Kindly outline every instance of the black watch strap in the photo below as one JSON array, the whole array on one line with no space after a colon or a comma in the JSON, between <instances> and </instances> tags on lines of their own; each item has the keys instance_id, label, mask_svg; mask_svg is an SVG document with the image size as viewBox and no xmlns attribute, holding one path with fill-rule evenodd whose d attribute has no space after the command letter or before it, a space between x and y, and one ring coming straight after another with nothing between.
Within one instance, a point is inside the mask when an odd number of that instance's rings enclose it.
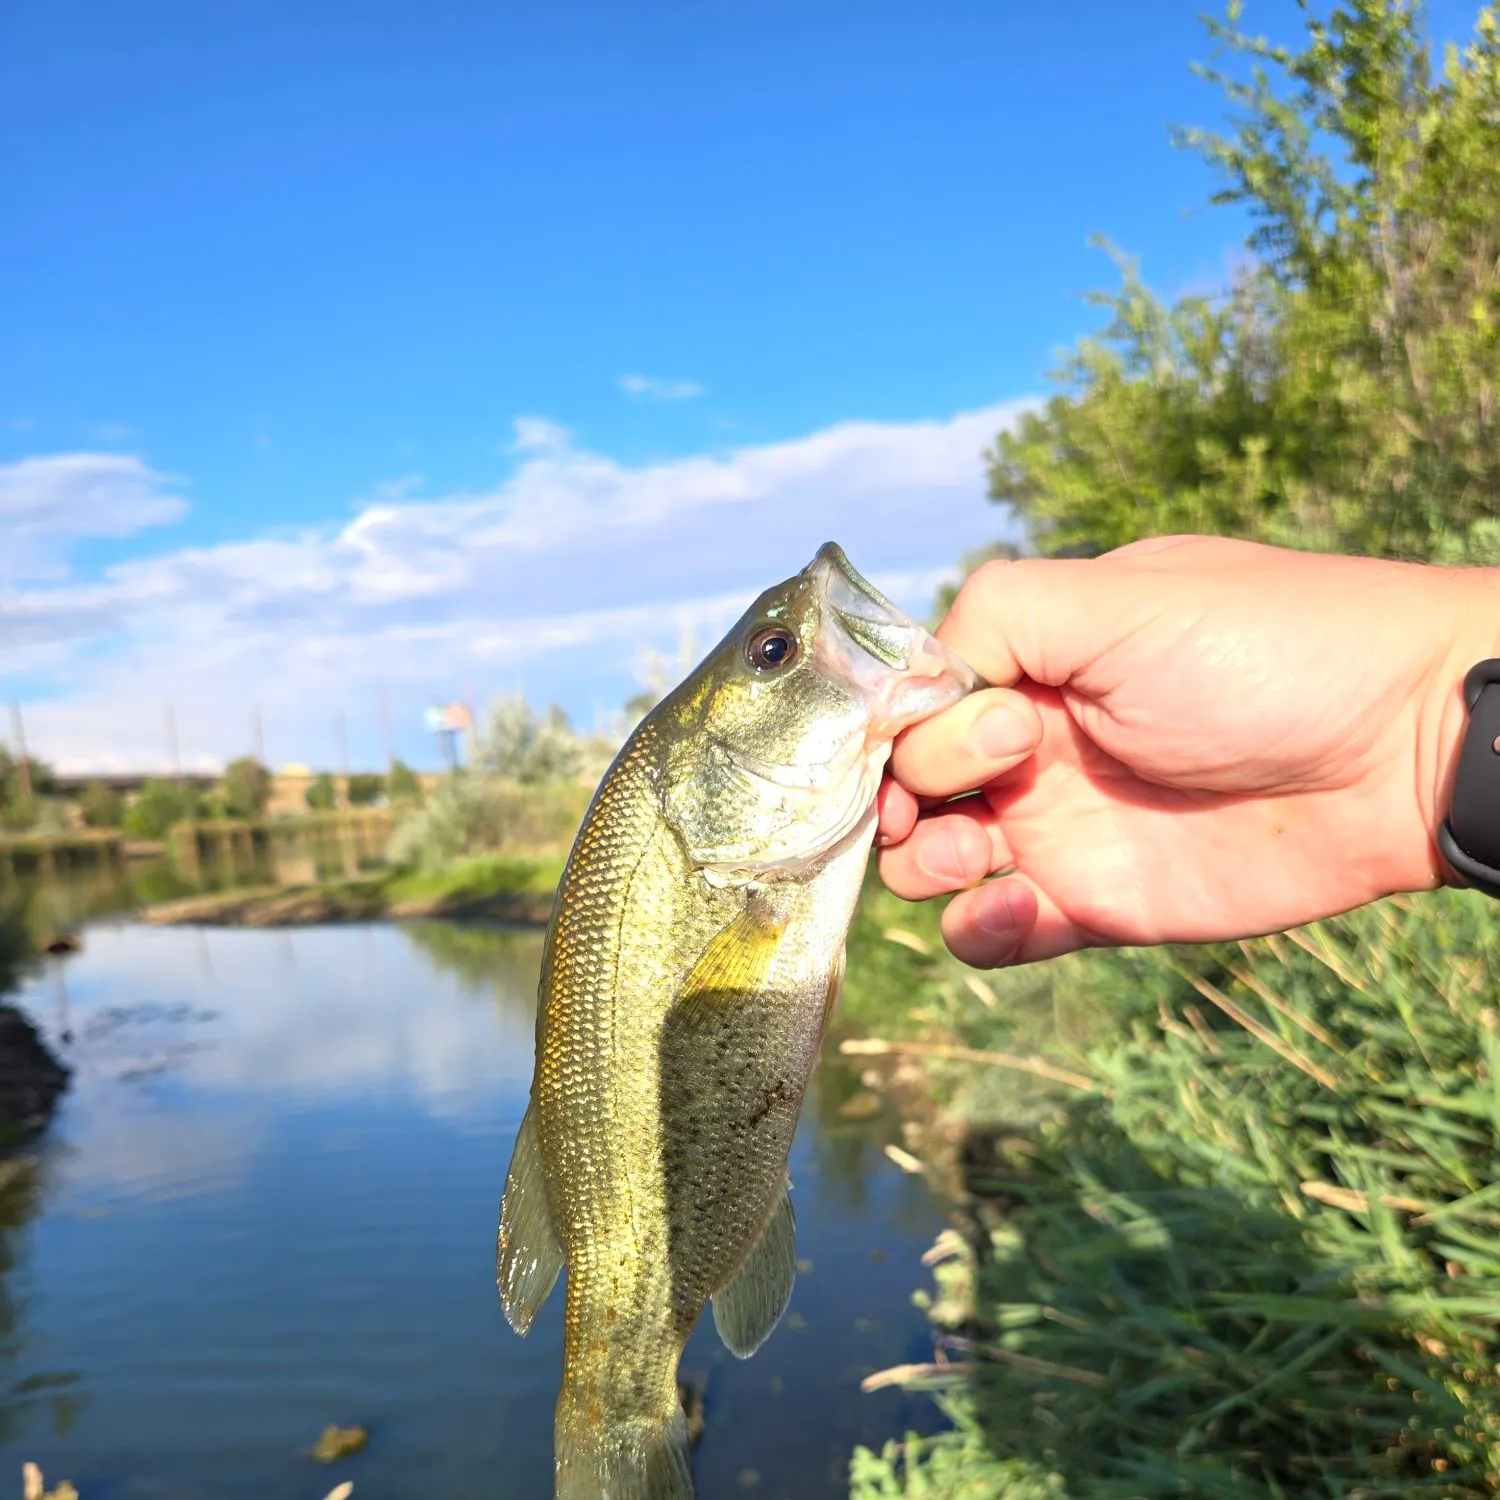
<instances>
[{"instance_id":1,"label":"black watch strap","mask_svg":"<svg viewBox=\"0 0 1500 1500\"><path fill-rule=\"evenodd\" d=\"M1470 714L1452 784L1449 814L1439 828L1437 840L1441 854L1468 885L1494 897L1500 897L1500 659L1488 659L1473 666L1464 678L1463 693Z\"/></svg>"}]
</instances>

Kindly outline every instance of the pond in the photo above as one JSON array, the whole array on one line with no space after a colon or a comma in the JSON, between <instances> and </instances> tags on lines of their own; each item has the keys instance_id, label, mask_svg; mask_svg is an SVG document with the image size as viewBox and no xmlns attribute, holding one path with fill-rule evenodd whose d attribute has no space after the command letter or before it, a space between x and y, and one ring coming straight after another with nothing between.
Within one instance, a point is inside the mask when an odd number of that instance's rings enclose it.
<instances>
[{"instance_id":1,"label":"pond","mask_svg":"<svg viewBox=\"0 0 1500 1500\"><path fill-rule=\"evenodd\" d=\"M113 922L88 928L83 953L37 975L17 998L77 1072L31 1185L11 1190L0 1240L0 1329L9 1397L0 1413L0 1474L37 1460L51 1483L71 1479L85 1500L174 1500L195 1497L319 1500L341 1479L352 1480L357 1500L551 1496L551 1414L560 1372L562 1295L554 1294L527 1340L511 1333L497 1306L492 1258L498 1196L530 1081L539 935L442 924L252 931L148 928ZM890 1389L862 1395L863 1374L931 1355L929 1329L911 1294L930 1279L919 1262L945 1215L920 1178L904 1175L882 1153L897 1127L886 1115L854 1120L841 1111L859 1082L830 1055L810 1091L791 1159L803 1270L784 1323L751 1361L728 1357L706 1317L690 1341L682 1372L706 1388L706 1429L694 1459L700 1497L818 1500L843 1495L850 1448L937 1424L929 1400ZM368 1448L330 1469L313 1464L309 1451L328 1422L367 1426Z\"/></svg>"}]
</instances>

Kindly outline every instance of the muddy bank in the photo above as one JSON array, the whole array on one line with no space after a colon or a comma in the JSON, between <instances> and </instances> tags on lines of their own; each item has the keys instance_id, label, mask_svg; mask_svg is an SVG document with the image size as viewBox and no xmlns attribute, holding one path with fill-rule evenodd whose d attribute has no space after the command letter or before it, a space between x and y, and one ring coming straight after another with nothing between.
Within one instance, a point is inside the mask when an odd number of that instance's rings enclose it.
<instances>
[{"instance_id":1,"label":"muddy bank","mask_svg":"<svg viewBox=\"0 0 1500 1500\"><path fill-rule=\"evenodd\" d=\"M492 921L515 925L542 926L549 920L552 902L552 891L520 890L482 892L460 891L408 894L382 880L336 886L261 887L187 897L143 908L136 913L136 920L153 925L196 925L238 927L304 926L357 921L439 918Z\"/></svg>"},{"instance_id":2,"label":"muddy bank","mask_svg":"<svg viewBox=\"0 0 1500 1500\"><path fill-rule=\"evenodd\" d=\"M72 1072L50 1052L29 1020L18 1010L8 1005L0 1005L0 1149L30 1138L47 1127L58 1100L67 1087Z\"/></svg>"}]
</instances>

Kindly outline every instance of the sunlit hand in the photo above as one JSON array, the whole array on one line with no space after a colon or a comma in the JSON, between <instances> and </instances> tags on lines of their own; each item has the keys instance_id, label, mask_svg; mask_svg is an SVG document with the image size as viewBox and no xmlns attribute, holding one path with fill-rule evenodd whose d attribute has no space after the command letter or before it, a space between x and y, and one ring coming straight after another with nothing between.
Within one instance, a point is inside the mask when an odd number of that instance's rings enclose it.
<instances>
[{"instance_id":1,"label":"sunlit hand","mask_svg":"<svg viewBox=\"0 0 1500 1500\"><path fill-rule=\"evenodd\" d=\"M994 685L906 733L896 744L882 797L880 873L894 893L911 900L962 890L944 913L944 938L958 957L980 967L1030 961L1081 947L1250 937L1331 915L1393 892L1430 888L1445 879L1434 841L1465 716L1459 685L1470 664L1500 652L1500 571L1441 568L1293 552L1223 539L1184 537L1139 542L1097 559L989 563L968 580L938 633ZM941 801L974 789L979 796L945 807Z\"/></svg>"}]
</instances>

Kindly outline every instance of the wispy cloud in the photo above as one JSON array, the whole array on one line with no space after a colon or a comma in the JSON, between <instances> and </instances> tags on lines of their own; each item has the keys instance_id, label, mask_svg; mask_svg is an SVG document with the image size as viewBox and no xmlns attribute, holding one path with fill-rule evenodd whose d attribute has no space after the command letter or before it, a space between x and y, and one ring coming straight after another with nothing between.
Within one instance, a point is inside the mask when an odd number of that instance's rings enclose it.
<instances>
[{"instance_id":1,"label":"wispy cloud","mask_svg":"<svg viewBox=\"0 0 1500 1500\"><path fill-rule=\"evenodd\" d=\"M332 713L350 704L352 736L375 750L374 694L386 688L399 724L416 725L425 702L475 684L479 696L521 680L534 697L558 700L586 719L592 704L617 705L632 690L643 650L672 652L685 629L705 648L764 586L796 570L831 536L899 603L922 612L960 551L1015 529L983 496L982 450L1026 403L1011 403L925 423L844 423L796 440L636 467L577 447L563 428L538 417L517 420L512 472L481 493L423 495L420 478L392 482L362 504L349 522L130 559L83 580L47 566L48 551L84 535L117 535L181 515L184 503L170 482L135 459L100 454L28 460L0 470L0 558L23 561L0 596L0 690L26 697L28 734L40 752L73 768L163 764L162 702L174 702L185 760L241 753L252 703L264 713L273 760L330 760Z\"/></svg>"},{"instance_id":2,"label":"wispy cloud","mask_svg":"<svg viewBox=\"0 0 1500 1500\"><path fill-rule=\"evenodd\" d=\"M675 380L636 374L626 374L619 377L617 382L621 390L633 397L664 401L672 401L696 398L705 395L704 386L689 380Z\"/></svg>"},{"instance_id":3,"label":"wispy cloud","mask_svg":"<svg viewBox=\"0 0 1500 1500\"><path fill-rule=\"evenodd\" d=\"M62 569L70 544L89 537L125 537L145 528L178 520L188 509L175 478L155 472L135 456L85 452L28 458L0 467L0 581L57 575Z\"/></svg>"}]
</instances>

